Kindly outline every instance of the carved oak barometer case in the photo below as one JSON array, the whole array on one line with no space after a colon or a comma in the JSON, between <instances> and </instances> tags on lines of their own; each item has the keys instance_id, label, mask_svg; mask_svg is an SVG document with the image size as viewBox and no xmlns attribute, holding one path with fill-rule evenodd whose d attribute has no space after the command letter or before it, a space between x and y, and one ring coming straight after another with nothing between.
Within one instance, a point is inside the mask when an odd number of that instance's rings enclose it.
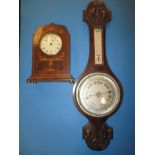
<instances>
[{"instance_id":1,"label":"carved oak barometer case","mask_svg":"<svg viewBox=\"0 0 155 155\"><path fill-rule=\"evenodd\" d=\"M86 8L83 13L83 17L84 21L88 24L89 28L90 38L90 49L89 60L87 66L85 70L74 84L73 92L73 96L75 104L78 109L83 115L87 117L89 121L83 128L83 137L90 148L94 150L100 150L105 149L108 145L113 136L113 129L106 124L106 120L119 108L123 96L123 92L121 84L114 74L112 72L108 64L106 56L105 39L105 27L107 22L111 20L111 13L104 3L98 0L90 2Z\"/></svg>"}]
</instances>

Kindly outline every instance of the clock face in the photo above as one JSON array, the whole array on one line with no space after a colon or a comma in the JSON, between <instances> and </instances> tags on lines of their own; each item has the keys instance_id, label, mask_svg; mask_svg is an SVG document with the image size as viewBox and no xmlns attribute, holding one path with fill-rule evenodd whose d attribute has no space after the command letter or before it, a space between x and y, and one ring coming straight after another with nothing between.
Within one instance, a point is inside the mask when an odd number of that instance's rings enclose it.
<instances>
[{"instance_id":1,"label":"clock face","mask_svg":"<svg viewBox=\"0 0 155 155\"><path fill-rule=\"evenodd\" d=\"M120 90L117 83L116 82L112 77L106 74L102 73L93 73L91 74L90 74L85 77L78 83L75 94L76 96L77 102L80 107L83 111L89 115L97 117L100 117L105 116L113 112L117 106L119 102L120 98Z\"/></svg>"},{"instance_id":2,"label":"clock face","mask_svg":"<svg viewBox=\"0 0 155 155\"><path fill-rule=\"evenodd\" d=\"M62 40L60 36L56 34L50 33L45 34L41 39L40 42L40 48L42 52L48 55L54 55L58 54L61 49L62 45Z\"/></svg>"}]
</instances>

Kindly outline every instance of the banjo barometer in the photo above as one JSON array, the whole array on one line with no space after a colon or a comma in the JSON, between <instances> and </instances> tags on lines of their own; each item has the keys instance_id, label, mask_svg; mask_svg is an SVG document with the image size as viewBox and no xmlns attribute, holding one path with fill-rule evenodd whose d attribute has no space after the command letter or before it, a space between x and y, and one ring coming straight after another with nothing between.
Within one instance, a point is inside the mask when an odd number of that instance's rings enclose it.
<instances>
[{"instance_id":1,"label":"banjo barometer","mask_svg":"<svg viewBox=\"0 0 155 155\"><path fill-rule=\"evenodd\" d=\"M106 56L105 39L105 26L107 22L111 20L111 13L104 3L99 0L95 0L90 2L86 8L83 13L83 17L84 21L88 24L89 28L90 40L90 50L88 63L86 69L76 81L74 85L73 92L73 96L75 104L77 108L84 116L88 118L88 122L83 128L83 137L90 148L94 150L101 150L105 149L108 145L113 136L113 129L106 124L106 120L113 114L117 111L120 105L123 96L123 92L121 84L117 77L113 74L108 64Z\"/></svg>"}]
</instances>

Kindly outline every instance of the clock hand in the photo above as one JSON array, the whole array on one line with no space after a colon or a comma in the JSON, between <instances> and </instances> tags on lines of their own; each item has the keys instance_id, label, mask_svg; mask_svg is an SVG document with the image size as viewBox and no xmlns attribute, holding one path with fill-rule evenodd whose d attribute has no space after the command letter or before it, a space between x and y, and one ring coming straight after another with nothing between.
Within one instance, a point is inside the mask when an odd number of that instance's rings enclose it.
<instances>
[{"instance_id":1,"label":"clock hand","mask_svg":"<svg viewBox=\"0 0 155 155\"><path fill-rule=\"evenodd\" d=\"M51 41L54 42L56 38L57 37L53 37L55 38Z\"/></svg>"}]
</instances>

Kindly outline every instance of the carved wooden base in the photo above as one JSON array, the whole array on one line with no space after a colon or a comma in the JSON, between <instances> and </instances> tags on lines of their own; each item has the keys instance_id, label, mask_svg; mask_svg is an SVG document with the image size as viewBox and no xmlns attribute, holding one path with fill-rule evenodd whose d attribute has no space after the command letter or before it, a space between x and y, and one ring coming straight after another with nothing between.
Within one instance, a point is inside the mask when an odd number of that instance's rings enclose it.
<instances>
[{"instance_id":1,"label":"carved wooden base","mask_svg":"<svg viewBox=\"0 0 155 155\"><path fill-rule=\"evenodd\" d=\"M86 142L89 148L90 148L97 151L105 149L108 145L110 141L113 137L113 129L106 124L104 120L89 120L89 121L83 128L83 140L84 138Z\"/></svg>"}]
</instances>

